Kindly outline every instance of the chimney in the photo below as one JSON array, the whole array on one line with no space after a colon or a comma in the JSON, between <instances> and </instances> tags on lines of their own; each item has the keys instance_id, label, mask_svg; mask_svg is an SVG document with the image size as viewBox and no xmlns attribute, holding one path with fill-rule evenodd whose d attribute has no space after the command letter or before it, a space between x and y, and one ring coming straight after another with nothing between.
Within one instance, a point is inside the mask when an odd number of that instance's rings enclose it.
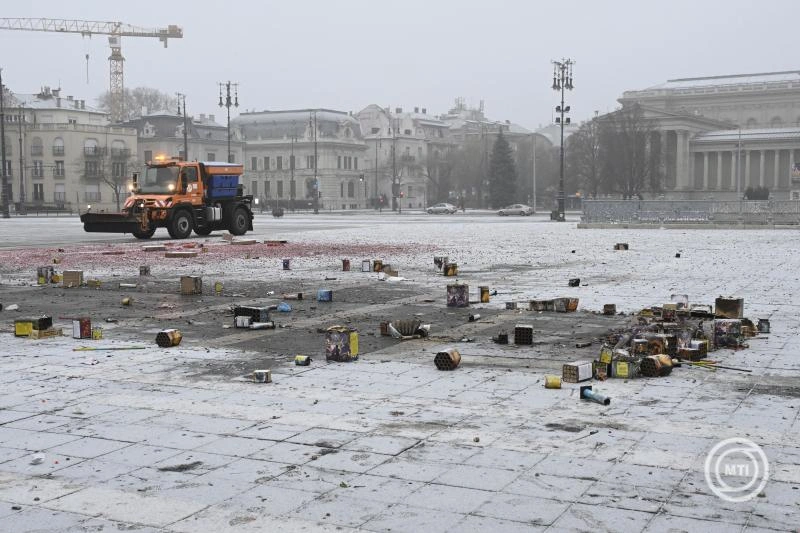
<instances>
[{"instance_id":1,"label":"chimney","mask_svg":"<svg viewBox=\"0 0 800 533\"><path fill-rule=\"evenodd\" d=\"M85 109L85 100L81 100L80 103L81 101L81 109Z\"/></svg>"},{"instance_id":2,"label":"chimney","mask_svg":"<svg viewBox=\"0 0 800 533\"><path fill-rule=\"evenodd\" d=\"M199 119L202 121L206 120L204 119L206 118L204 113L200 113L199 115Z\"/></svg>"},{"instance_id":3,"label":"chimney","mask_svg":"<svg viewBox=\"0 0 800 533\"><path fill-rule=\"evenodd\" d=\"M414 113L419 113L419 107L414 107Z\"/></svg>"},{"instance_id":4,"label":"chimney","mask_svg":"<svg viewBox=\"0 0 800 533\"><path fill-rule=\"evenodd\" d=\"M215 122L215 115L211 114L208 115L208 120L211 122Z\"/></svg>"},{"instance_id":5,"label":"chimney","mask_svg":"<svg viewBox=\"0 0 800 533\"><path fill-rule=\"evenodd\" d=\"M56 107L60 108L61 106L61 99L59 96L56 100Z\"/></svg>"},{"instance_id":6,"label":"chimney","mask_svg":"<svg viewBox=\"0 0 800 533\"><path fill-rule=\"evenodd\" d=\"M397 109L396 107L395 113L398 114L402 113L403 112L402 108L398 107Z\"/></svg>"},{"instance_id":7,"label":"chimney","mask_svg":"<svg viewBox=\"0 0 800 533\"><path fill-rule=\"evenodd\" d=\"M68 101L72 101L73 100L73 96L72 95L68 95L67 98Z\"/></svg>"},{"instance_id":8,"label":"chimney","mask_svg":"<svg viewBox=\"0 0 800 533\"><path fill-rule=\"evenodd\" d=\"M425 115L427 110L425 109L427 108L422 108L421 112L422 112L423 115Z\"/></svg>"}]
</instances>

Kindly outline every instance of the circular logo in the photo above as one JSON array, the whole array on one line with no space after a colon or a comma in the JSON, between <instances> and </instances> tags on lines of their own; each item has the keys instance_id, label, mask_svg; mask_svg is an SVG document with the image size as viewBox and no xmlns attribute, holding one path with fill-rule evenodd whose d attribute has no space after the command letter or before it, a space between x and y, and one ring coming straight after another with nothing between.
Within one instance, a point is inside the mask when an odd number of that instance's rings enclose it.
<instances>
[{"instance_id":1,"label":"circular logo","mask_svg":"<svg viewBox=\"0 0 800 533\"><path fill-rule=\"evenodd\" d=\"M709 452L705 461L705 479L712 492L722 499L731 502L744 502L750 500L756 496L764 489L769 477L769 464L766 456L762 448L747 438L730 438L717 443Z\"/></svg>"}]
</instances>

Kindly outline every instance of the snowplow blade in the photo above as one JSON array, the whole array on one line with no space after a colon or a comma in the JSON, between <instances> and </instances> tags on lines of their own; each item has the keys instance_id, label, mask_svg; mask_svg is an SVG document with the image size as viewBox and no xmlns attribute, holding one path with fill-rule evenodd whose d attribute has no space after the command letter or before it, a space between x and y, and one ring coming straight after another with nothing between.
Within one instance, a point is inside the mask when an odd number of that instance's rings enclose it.
<instances>
[{"instance_id":1,"label":"snowplow blade","mask_svg":"<svg viewBox=\"0 0 800 533\"><path fill-rule=\"evenodd\" d=\"M132 233L140 229L141 224L137 219L121 213L84 213L80 218L83 223L86 232L123 233Z\"/></svg>"}]
</instances>

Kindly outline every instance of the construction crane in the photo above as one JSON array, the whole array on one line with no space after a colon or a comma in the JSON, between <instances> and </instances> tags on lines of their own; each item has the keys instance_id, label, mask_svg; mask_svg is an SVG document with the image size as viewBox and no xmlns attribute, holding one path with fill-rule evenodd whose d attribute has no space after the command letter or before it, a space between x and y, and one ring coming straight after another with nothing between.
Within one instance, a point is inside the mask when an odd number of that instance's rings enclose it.
<instances>
[{"instance_id":1,"label":"construction crane","mask_svg":"<svg viewBox=\"0 0 800 533\"><path fill-rule=\"evenodd\" d=\"M121 122L124 117L124 87L123 66L124 58L121 52L121 37L143 37L158 38L167 47L168 39L183 38L183 29L175 25L170 25L165 28L152 29L138 27L118 22L89 21L64 19L34 18L0 18L0 29L12 30L50 32L63 33L76 33L88 38L94 35L108 35L109 45L112 51L109 57L110 69L110 100L111 118L113 122Z\"/></svg>"}]
</instances>

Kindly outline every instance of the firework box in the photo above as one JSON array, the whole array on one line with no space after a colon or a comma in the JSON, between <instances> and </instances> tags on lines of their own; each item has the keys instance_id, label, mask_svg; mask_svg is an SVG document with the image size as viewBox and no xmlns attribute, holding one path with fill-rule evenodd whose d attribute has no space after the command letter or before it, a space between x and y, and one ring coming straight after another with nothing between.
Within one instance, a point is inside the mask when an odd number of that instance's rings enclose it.
<instances>
[{"instance_id":1,"label":"firework box","mask_svg":"<svg viewBox=\"0 0 800 533\"><path fill-rule=\"evenodd\" d=\"M739 319L743 318L743 314L744 302L743 298L723 297L718 297L715 301L715 308L714 313L716 318L725 319Z\"/></svg>"},{"instance_id":2,"label":"firework box","mask_svg":"<svg viewBox=\"0 0 800 533\"><path fill-rule=\"evenodd\" d=\"M83 271L77 270L65 270L62 275L63 283L64 288L80 287L83 283Z\"/></svg>"},{"instance_id":3,"label":"firework box","mask_svg":"<svg viewBox=\"0 0 800 533\"><path fill-rule=\"evenodd\" d=\"M325 341L326 361L348 362L358 360L358 334L355 329L345 326L331 326L326 331Z\"/></svg>"},{"instance_id":4,"label":"firework box","mask_svg":"<svg viewBox=\"0 0 800 533\"><path fill-rule=\"evenodd\" d=\"M564 364L562 368L562 382L575 383L592 379L593 375L593 366L591 361L577 361Z\"/></svg>"},{"instance_id":5,"label":"firework box","mask_svg":"<svg viewBox=\"0 0 800 533\"><path fill-rule=\"evenodd\" d=\"M714 319L714 342L717 347L738 348L742 343L742 327L741 320L737 319Z\"/></svg>"},{"instance_id":6,"label":"firework box","mask_svg":"<svg viewBox=\"0 0 800 533\"><path fill-rule=\"evenodd\" d=\"M193 295L202 294L202 277L198 276L181 276L180 280L181 294L184 295Z\"/></svg>"},{"instance_id":7,"label":"firework box","mask_svg":"<svg viewBox=\"0 0 800 533\"><path fill-rule=\"evenodd\" d=\"M465 284L447 284L447 307L469 307L469 285Z\"/></svg>"}]
</instances>

